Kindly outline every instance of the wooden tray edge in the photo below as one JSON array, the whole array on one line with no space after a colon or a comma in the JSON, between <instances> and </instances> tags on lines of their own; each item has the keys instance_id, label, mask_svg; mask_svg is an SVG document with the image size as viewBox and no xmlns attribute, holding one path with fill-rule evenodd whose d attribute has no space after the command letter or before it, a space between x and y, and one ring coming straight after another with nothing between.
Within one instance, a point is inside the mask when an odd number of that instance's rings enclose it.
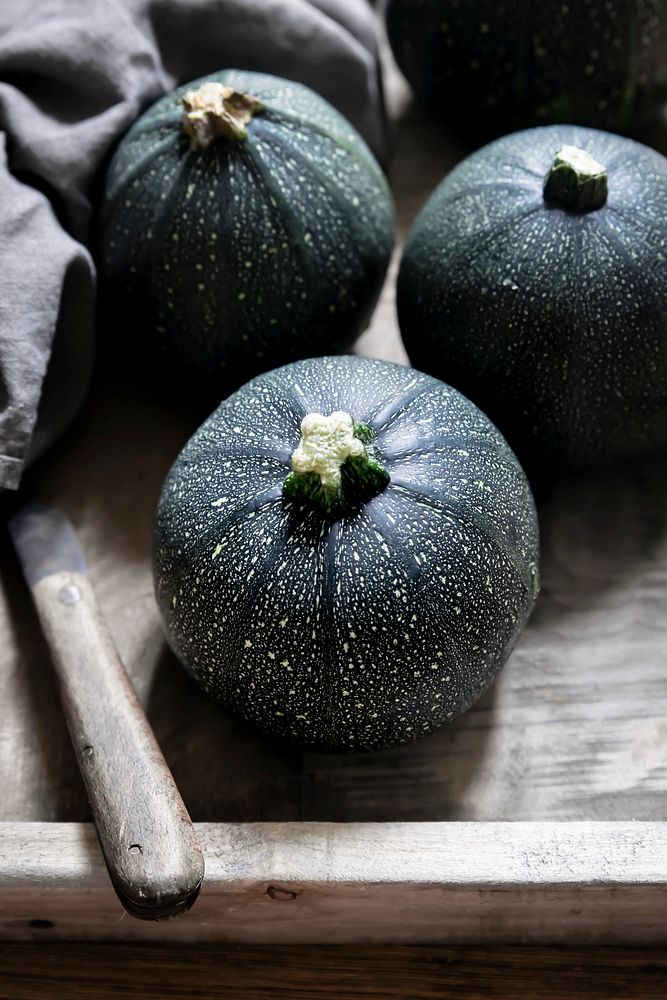
<instances>
[{"instance_id":1,"label":"wooden tray edge","mask_svg":"<svg viewBox=\"0 0 667 1000\"><path fill-rule=\"evenodd\" d=\"M111 888L94 829L90 824L0 823L0 938L11 940L46 938L108 940L220 941L254 943L352 943L655 944L667 942L667 822L586 822L550 823L291 823L199 824L197 828L206 856L207 873L201 896L190 913L165 923L144 922L125 916Z\"/></svg>"}]
</instances>

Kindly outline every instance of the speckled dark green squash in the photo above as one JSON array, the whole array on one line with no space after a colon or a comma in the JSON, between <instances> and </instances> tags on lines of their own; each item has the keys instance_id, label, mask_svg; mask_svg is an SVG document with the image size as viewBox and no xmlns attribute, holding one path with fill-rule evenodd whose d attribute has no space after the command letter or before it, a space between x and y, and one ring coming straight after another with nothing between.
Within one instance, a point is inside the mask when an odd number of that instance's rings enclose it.
<instances>
[{"instance_id":1,"label":"speckled dark green squash","mask_svg":"<svg viewBox=\"0 0 667 1000\"><path fill-rule=\"evenodd\" d=\"M438 187L413 225L400 267L397 300L401 333L412 363L451 383L481 407L503 432L531 474L614 461L667 446L667 159L630 140L592 130L547 126L505 137L467 158ZM606 170L607 201L600 205L571 206L545 196L543 185L556 155L563 144L587 150Z\"/></svg>"},{"instance_id":2,"label":"speckled dark green squash","mask_svg":"<svg viewBox=\"0 0 667 1000\"><path fill-rule=\"evenodd\" d=\"M516 129L545 124L567 122L628 133L655 116L667 97L667 4L662 0L465 0L390 0L387 13L388 33L397 61L418 95L452 129L477 143Z\"/></svg>"},{"instance_id":3,"label":"speckled dark green squash","mask_svg":"<svg viewBox=\"0 0 667 1000\"><path fill-rule=\"evenodd\" d=\"M352 356L304 360L257 377L221 404L182 450L164 485L157 514L154 544L154 574L157 599L171 647L201 686L251 725L322 751L364 751L417 739L467 709L489 684L508 656L529 615L538 589L538 535L535 511L527 481L513 453L487 418L463 396L435 379L400 365ZM382 465L387 475L358 479L346 462L341 469L347 492L338 506L328 512L314 499L295 500L290 459L299 444L302 419L310 413L336 414L339 410L353 418L370 457L364 468Z\"/></svg>"},{"instance_id":4,"label":"speckled dark green squash","mask_svg":"<svg viewBox=\"0 0 667 1000\"><path fill-rule=\"evenodd\" d=\"M102 220L102 262L107 298L156 359L165 354L184 376L210 383L222 390L235 387L255 373L299 357L344 350L366 326L382 286L393 242L393 210L386 182L372 154L350 124L324 100L304 86L262 74L227 71L187 85L162 98L137 121L119 145L108 171ZM249 94L255 101L231 134L221 132L206 148L193 148L183 125L184 99L207 83L229 87L240 99Z\"/></svg>"}]
</instances>

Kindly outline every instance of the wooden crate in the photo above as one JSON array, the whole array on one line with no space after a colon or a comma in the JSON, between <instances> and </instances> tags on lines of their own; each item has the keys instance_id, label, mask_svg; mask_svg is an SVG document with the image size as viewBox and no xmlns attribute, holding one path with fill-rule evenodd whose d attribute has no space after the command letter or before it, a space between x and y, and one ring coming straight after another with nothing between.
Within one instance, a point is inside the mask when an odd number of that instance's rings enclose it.
<instances>
[{"instance_id":1,"label":"wooden crate","mask_svg":"<svg viewBox=\"0 0 667 1000\"><path fill-rule=\"evenodd\" d=\"M66 509L80 532L98 599L201 836L208 871L201 897L190 913L169 923L147 923L125 916L110 887L61 714L46 648L7 539L0 547L0 938L129 938L271 942L463 942L654 943L667 941L667 463L656 458L624 471L566 480L540 502L543 592L525 635L496 684L464 718L417 744L367 756L320 756L275 743L228 717L195 688L165 647L152 594L150 547L152 517L162 481L172 460L195 426L194 414L153 395L129 372L109 367L98 381L90 406L79 424L39 470L37 495ZM401 240L424 199L465 150L454 146L408 100L395 74L390 74L390 101L398 124L392 177ZM357 346L362 353L404 361L394 314L396 256L373 324Z\"/></svg>"}]
</instances>

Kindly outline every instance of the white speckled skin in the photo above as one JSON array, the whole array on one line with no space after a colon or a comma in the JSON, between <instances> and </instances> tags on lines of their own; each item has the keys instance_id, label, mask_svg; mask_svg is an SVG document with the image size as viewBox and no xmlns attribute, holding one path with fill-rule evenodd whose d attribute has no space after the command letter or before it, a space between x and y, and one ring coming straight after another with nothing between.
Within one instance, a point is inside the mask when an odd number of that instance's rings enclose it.
<instances>
[{"instance_id":1,"label":"white speckled skin","mask_svg":"<svg viewBox=\"0 0 667 1000\"><path fill-rule=\"evenodd\" d=\"M361 357L345 356L301 361L257 377L220 405L185 446L165 482L156 517L154 556L156 594L171 647L202 687L250 723L314 749L333 752L371 750L421 737L468 708L504 664L531 611L538 586L538 528L531 492L516 458L488 419L463 396L435 379L402 366ZM340 520L329 519L312 506L283 499L282 487L305 413L343 410L375 429L379 451L392 480L384 490Z\"/></svg>"},{"instance_id":2,"label":"white speckled skin","mask_svg":"<svg viewBox=\"0 0 667 1000\"><path fill-rule=\"evenodd\" d=\"M393 243L393 207L385 179L373 156L353 127L323 99L304 86L267 75L230 70L205 78L259 98L264 108L246 126L245 140L218 139L206 149L192 149L182 127L182 96L205 81L191 83L158 100L133 126L118 147L108 171L102 222L102 254L108 301L116 300L124 322L131 324L156 357L163 353L181 366L180 377L211 382L222 392L237 386L255 374L298 357L335 352L349 346L367 324L383 283Z\"/></svg>"},{"instance_id":3,"label":"white speckled skin","mask_svg":"<svg viewBox=\"0 0 667 1000\"><path fill-rule=\"evenodd\" d=\"M471 0L389 0L387 7L387 29L396 60L418 95L448 126L477 144L502 134L531 126L565 122L628 133L658 116L667 94L667 4L661 0Z\"/></svg>"},{"instance_id":4,"label":"white speckled skin","mask_svg":"<svg viewBox=\"0 0 667 1000\"><path fill-rule=\"evenodd\" d=\"M632 140L588 129L554 126L520 132L503 138L467 158L440 184L412 226L399 271L397 302L401 332L411 363L456 386L485 411L505 435L531 474L614 461L667 445L667 159ZM608 199L604 207L579 215L543 201L543 181L559 148L565 144L583 148L608 169Z\"/></svg>"}]
</instances>

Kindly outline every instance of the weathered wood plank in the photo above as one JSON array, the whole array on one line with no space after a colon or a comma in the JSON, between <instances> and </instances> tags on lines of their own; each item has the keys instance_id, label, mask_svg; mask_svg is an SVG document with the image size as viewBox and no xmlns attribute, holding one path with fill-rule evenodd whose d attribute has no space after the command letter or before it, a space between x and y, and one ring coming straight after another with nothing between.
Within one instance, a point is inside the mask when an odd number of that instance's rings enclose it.
<instances>
[{"instance_id":1,"label":"weathered wood plank","mask_svg":"<svg viewBox=\"0 0 667 1000\"><path fill-rule=\"evenodd\" d=\"M197 996L211 1000L318 1000L337 998L380 1000L526 1000L663 1000L667 992L667 965L663 949L499 948L281 946L277 947L200 945L171 947L140 944L50 944L44 943L0 945L0 1000L61 1000L65 996L76 996L77 1000L116 1000L120 996L140 996L152 1000L189 1000Z\"/></svg>"},{"instance_id":2,"label":"weathered wood plank","mask_svg":"<svg viewBox=\"0 0 667 1000\"><path fill-rule=\"evenodd\" d=\"M93 829L85 824L4 824L0 826L0 938L29 939L38 935L79 939L157 939L167 941L414 943L667 943L667 835L663 824L630 823L498 824L436 823L406 824L200 824L197 829L206 855L207 875L200 899L189 914L164 924L126 920L112 890ZM50 921L48 929L34 925L33 921Z\"/></svg>"}]
</instances>

